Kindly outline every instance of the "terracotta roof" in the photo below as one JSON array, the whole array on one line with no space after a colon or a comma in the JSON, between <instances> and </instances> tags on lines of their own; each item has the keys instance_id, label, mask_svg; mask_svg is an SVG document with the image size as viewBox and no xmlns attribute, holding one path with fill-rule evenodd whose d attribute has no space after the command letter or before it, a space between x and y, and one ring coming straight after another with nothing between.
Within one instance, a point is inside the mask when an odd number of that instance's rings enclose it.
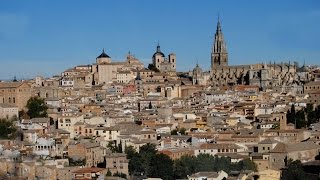
<instances>
[{"instance_id":1,"label":"terracotta roof","mask_svg":"<svg viewBox=\"0 0 320 180\"><path fill-rule=\"evenodd\" d=\"M312 142L306 141L308 142L300 142L292 144L290 144L278 143L273 150L270 151L270 153L285 153L297 151L301 151L313 149L320 149L320 145L318 145Z\"/></svg>"},{"instance_id":2,"label":"terracotta roof","mask_svg":"<svg viewBox=\"0 0 320 180\"><path fill-rule=\"evenodd\" d=\"M235 144L226 144L222 143L224 144L201 144L199 148L200 149L241 149L241 147Z\"/></svg>"},{"instance_id":3,"label":"terracotta roof","mask_svg":"<svg viewBox=\"0 0 320 180\"><path fill-rule=\"evenodd\" d=\"M102 168L90 167L88 168L81 168L74 171L72 172L75 173L95 173L100 172L106 169Z\"/></svg>"},{"instance_id":4,"label":"terracotta roof","mask_svg":"<svg viewBox=\"0 0 320 180\"><path fill-rule=\"evenodd\" d=\"M20 86L25 83L28 84L25 82L0 82L0 88L16 88Z\"/></svg>"}]
</instances>

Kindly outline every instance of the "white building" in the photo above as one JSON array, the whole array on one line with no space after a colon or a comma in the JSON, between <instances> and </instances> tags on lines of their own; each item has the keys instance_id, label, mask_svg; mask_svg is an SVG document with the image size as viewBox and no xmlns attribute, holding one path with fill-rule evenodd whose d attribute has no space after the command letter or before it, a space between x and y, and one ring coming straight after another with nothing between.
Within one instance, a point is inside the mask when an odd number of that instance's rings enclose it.
<instances>
[{"instance_id":1,"label":"white building","mask_svg":"<svg viewBox=\"0 0 320 180\"><path fill-rule=\"evenodd\" d=\"M19 115L18 108L19 107L12 105L8 104L0 103L0 118L9 119L13 117L17 117L17 119Z\"/></svg>"}]
</instances>

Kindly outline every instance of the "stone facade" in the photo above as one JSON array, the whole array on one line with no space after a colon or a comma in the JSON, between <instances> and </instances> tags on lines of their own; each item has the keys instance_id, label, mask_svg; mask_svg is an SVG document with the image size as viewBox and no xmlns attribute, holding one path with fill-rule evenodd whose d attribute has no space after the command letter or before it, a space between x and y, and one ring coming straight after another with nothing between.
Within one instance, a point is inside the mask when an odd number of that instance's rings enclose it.
<instances>
[{"instance_id":1,"label":"stone facade","mask_svg":"<svg viewBox=\"0 0 320 180\"><path fill-rule=\"evenodd\" d=\"M168 58L165 57L164 53L162 53L160 49L160 45L158 44L156 52L154 53L152 58L153 66L157 68L160 72L175 72L176 70L176 55L174 53L170 53L168 56Z\"/></svg>"},{"instance_id":2,"label":"stone facade","mask_svg":"<svg viewBox=\"0 0 320 180\"><path fill-rule=\"evenodd\" d=\"M202 71L198 64L196 66L192 72L190 72L193 80L193 84L206 85L211 85L215 87L218 87L230 85L237 85L241 84L257 86L262 90L265 90L269 88L277 88L278 91L287 93L291 92L299 94L302 94L303 89L303 83L310 80L312 77L308 71L305 66L298 68L297 62L293 64L289 63L274 63L264 63L244 65L228 65L228 53L225 41L223 35L220 22L219 20L218 22L211 54L211 68L209 72Z\"/></svg>"},{"instance_id":3,"label":"stone facade","mask_svg":"<svg viewBox=\"0 0 320 180\"><path fill-rule=\"evenodd\" d=\"M5 103L11 105L17 106L19 109L20 110L24 109L26 105L28 100L31 98L32 94L32 90L30 85L26 82L1 82L0 85L0 103Z\"/></svg>"},{"instance_id":4,"label":"stone facade","mask_svg":"<svg viewBox=\"0 0 320 180\"><path fill-rule=\"evenodd\" d=\"M0 103L0 119L4 118L9 119L15 117L19 118L18 117L19 115L18 111L18 107L16 106L11 105L7 104Z\"/></svg>"}]
</instances>

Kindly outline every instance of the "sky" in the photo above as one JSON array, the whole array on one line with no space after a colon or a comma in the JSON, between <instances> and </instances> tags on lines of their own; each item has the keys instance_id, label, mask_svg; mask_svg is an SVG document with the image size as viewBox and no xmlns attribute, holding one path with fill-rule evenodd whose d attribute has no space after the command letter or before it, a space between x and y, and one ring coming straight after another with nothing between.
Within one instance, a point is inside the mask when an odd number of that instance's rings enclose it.
<instances>
[{"instance_id":1,"label":"sky","mask_svg":"<svg viewBox=\"0 0 320 180\"><path fill-rule=\"evenodd\" d=\"M95 59L101 52L103 48L113 61L123 61L129 51L142 61L145 65L149 64L159 42L162 51L167 55L173 51L177 57L177 71L187 71L193 69L197 61L204 70L209 70L210 64L210 57L217 21L219 15L229 54L229 65L246 64L266 62L297 61L302 65L304 61L308 64L320 64L320 0L269 0L265 1L239 0L146 0L53 0L30 0L26 1L12 0L1 0L0 5L0 79L11 79L15 76L19 79L33 78L38 75L49 77L60 73L66 69L82 64L90 64L95 63Z\"/></svg>"}]
</instances>

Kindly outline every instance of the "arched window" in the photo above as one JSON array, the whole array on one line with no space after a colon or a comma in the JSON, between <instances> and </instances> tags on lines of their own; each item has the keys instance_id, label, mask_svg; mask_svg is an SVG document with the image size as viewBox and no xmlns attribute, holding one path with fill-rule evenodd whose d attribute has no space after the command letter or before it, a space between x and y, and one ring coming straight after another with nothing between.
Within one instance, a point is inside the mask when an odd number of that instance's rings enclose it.
<instances>
[{"instance_id":1,"label":"arched window","mask_svg":"<svg viewBox=\"0 0 320 180\"><path fill-rule=\"evenodd\" d=\"M9 103L11 103L11 97L9 97Z\"/></svg>"}]
</instances>

